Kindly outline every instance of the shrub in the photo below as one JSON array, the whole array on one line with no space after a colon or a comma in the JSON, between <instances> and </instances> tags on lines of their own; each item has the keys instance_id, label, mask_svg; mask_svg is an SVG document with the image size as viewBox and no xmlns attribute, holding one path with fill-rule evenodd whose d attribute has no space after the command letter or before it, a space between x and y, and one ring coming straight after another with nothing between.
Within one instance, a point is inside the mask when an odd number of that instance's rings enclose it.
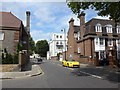
<instances>
[{"instance_id":1,"label":"shrub","mask_svg":"<svg viewBox=\"0 0 120 90\"><path fill-rule=\"evenodd\" d=\"M6 57L3 58L2 56L2 64L18 64L18 53L16 54L12 54L8 53L7 52Z\"/></svg>"}]
</instances>

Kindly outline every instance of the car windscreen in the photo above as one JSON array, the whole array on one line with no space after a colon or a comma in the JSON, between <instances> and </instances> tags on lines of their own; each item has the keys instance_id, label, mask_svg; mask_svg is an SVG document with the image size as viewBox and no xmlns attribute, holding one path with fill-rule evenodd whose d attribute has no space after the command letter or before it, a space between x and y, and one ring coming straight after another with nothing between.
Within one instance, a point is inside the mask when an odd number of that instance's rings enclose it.
<instances>
[{"instance_id":1,"label":"car windscreen","mask_svg":"<svg viewBox=\"0 0 120 90\"><path fill-rule=\"evenodd\" d=\"M74 60L65 60L68 61L76 61Z\"/></svg>"}]
</instances>

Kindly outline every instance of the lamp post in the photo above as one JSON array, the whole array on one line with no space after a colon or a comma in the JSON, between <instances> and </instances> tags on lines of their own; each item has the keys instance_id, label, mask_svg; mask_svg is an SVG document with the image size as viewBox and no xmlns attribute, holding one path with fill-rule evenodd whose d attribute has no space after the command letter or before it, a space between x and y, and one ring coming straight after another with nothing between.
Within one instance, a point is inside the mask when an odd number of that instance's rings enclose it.
<instances>
[{"instance_id":1,"label":"lamp post","mask_svg":"<svg viewBox=\"0 0 120 90\"><path fill-rule=\"evenodd\" d=\"M65 61L66 59L66 32L65 28L62 30L60 30L64 32L64 38L65 44L64 42L65 48Z\"/></svg>"}]
</instances>

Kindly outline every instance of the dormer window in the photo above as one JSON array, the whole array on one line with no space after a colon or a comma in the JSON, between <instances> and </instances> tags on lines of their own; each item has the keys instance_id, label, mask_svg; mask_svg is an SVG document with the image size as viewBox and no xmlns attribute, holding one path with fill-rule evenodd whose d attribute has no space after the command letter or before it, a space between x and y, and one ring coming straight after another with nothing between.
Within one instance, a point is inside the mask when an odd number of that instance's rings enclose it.
<instances>
[{"instance_id":1,"label":"dormer window","mask_svg":"<svg viewBox=\"0 0 120 90\"><path fill-rule=\"evenodd\" d=\"M112 33L112 25L106 25L107 34L108 33Z\"/></svg>"},{"instance_id":2,"label":"dormer window","mask_svg":"<svg viewBox=\"0 0 120 90\"><path fill-rule=\"evenodd\" d=\"M119 33L120 35L120 26L117 26L117 33Z\"/></svg>"},{"instance_id":3,"label":"dormer window","mask_svg":"<svg viewBox=\"0 0 120 90\"><path fill-rule=\"evenodd\" d=\"M102 32L102 28L101 24L98 24L95 26L96 32Z\"/></svg>"}]
</instances>

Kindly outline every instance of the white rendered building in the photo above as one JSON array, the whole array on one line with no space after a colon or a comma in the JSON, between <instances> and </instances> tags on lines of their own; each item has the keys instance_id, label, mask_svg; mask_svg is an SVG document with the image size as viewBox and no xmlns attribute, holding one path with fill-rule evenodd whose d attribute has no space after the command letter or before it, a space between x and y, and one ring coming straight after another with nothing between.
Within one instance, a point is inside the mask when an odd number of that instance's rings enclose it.
<instances>
[{"instance_id":1,"label":"white rendered building","mask_svg":"<svg viewBox=\"0 0 120 90\"><path fill-rule=\"evenodd\" d=\"M67 42L68 42L67 34L61 33L53 33L51 39L49 43L49 56L48 54L50 60L51 58L52 57L57 56L58 53L62 53L66 51L67 51L67 44L68 46ZM66 42L66 43L65 44L65 42Z\"/></svg>"}]
</instances>

